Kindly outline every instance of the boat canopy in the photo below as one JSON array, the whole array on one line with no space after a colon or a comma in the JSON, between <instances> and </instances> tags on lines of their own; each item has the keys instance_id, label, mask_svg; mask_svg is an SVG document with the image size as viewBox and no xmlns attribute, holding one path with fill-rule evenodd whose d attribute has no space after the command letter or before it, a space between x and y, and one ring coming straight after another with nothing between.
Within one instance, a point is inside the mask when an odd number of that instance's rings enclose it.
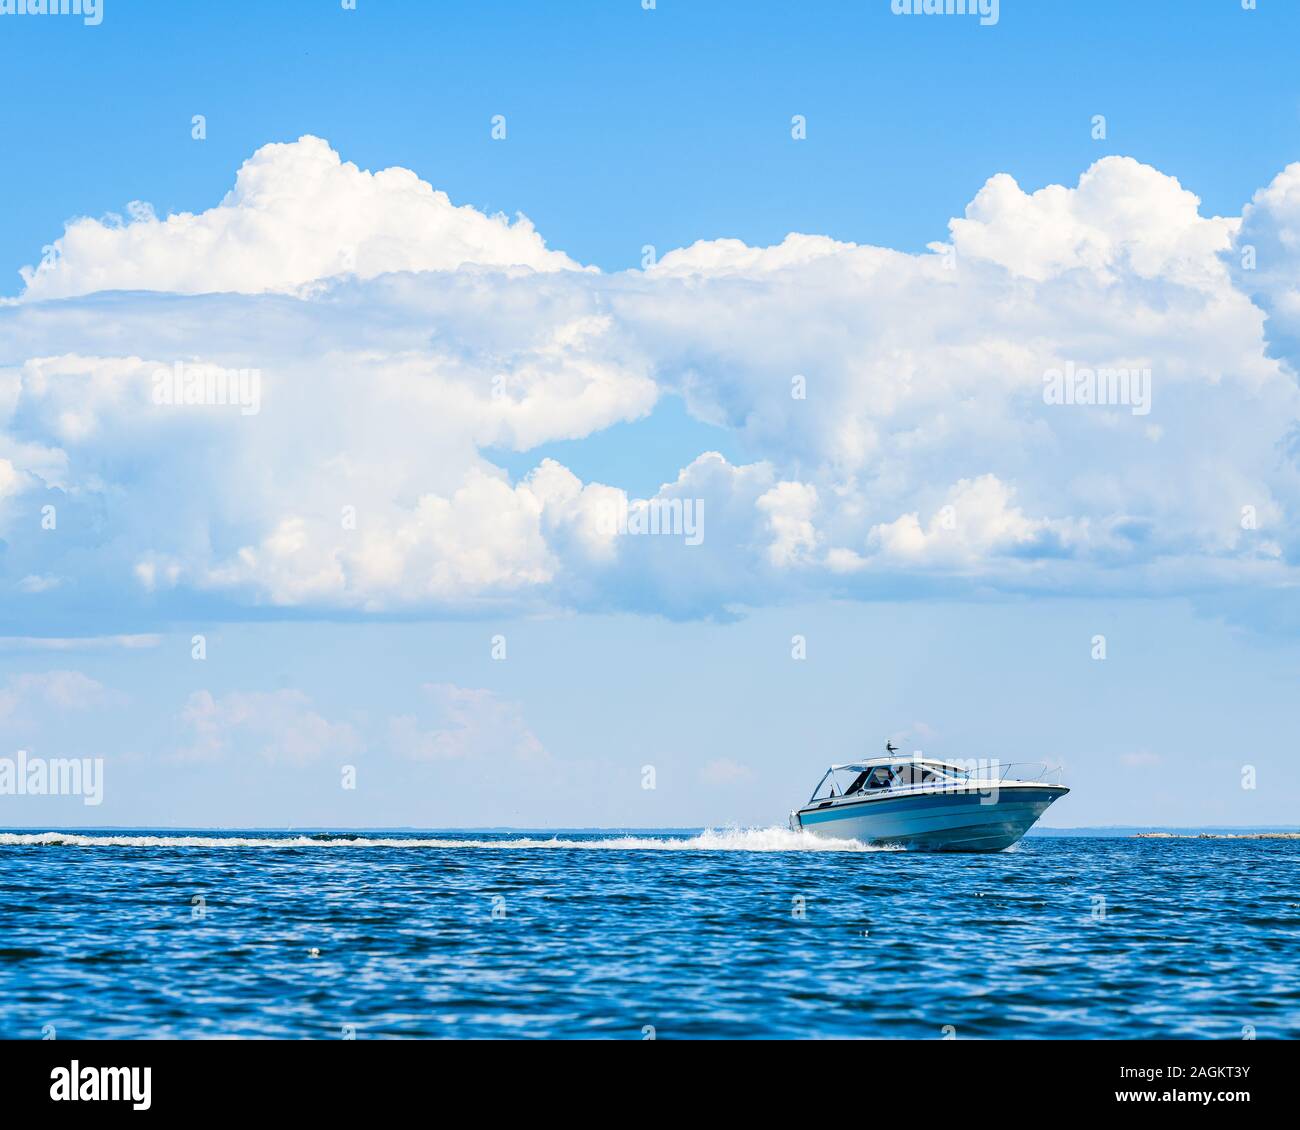
<instances>
[{"instance_id":1,"label":"boat canopy","mask_svg":"<svg viewBox=\"0 0 1300 1130\"><path fill-rule=\"evenodd\" d=\"M942 768L954 772L965 773L966 769L961 765L930 758L911 756L896 756L872 758L856 762L833 765L829 768L828 772L849 771L864 771L872 768L907 765L919 765Z\"/></svg>"},{"instance_id":2,"label":"boat canopy","mask_svg":"<svg viewBox=\"0 0 1300 1130\"><path fill-rule=\"evenodd\" d=\"M1003 785L1026 784L1061 787L1061 767L1051 767L1044 763L1032 763L989 761L969 761L964 765L916 755L906 756L893 750L892 755L833 765L828 769L810 798L812 802L887 789L899 791L917 787L997 788Z\"/></svg>"}]
</instances>

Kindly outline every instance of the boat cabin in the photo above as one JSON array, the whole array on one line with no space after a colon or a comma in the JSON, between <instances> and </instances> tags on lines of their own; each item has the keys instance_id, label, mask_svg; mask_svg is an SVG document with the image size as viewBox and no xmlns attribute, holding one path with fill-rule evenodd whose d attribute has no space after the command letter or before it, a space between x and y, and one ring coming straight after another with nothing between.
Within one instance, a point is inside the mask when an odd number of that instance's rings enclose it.
<instances>
[{"instance_id":1,"label":"boat cabin","mask_svg":"<svg viewBox=\"0 0 1300 1130\"><path fill-rule=\"evenodd\" d=\"M970 774L964 769L951 763L921 758L898 758L894 757L833 766L829 768L810 798L810 803L818 801L899 788L928 785L957 785L966 781Z\"/></svg>"}]
</instances>

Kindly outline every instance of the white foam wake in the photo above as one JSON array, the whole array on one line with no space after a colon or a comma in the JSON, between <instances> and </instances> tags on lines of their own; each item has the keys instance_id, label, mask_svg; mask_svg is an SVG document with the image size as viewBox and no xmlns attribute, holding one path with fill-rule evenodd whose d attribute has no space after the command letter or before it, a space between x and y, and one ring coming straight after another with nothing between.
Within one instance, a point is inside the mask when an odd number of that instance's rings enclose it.
<instances>
[{"instance_id":1,"label":"white foam wake","mask_svg":"<svg viewBox=\"0 0 1300 1130\"><path fill-rule=\"evenodd\" d=\"M382 848L623 850L783 852L794 851L839 851L860 852L891 849L873 847L854 840L824 839L778 827L708 830L692 837L629 835L590 839L561 838L558 834L547 839L527 836L492 839L463 838L452 833L436 836L406 837L354 836L339 833L326 838L301 835L291 837L174 835L88 834L68 832L0 833L0 846L145 847L182 848Z\"/></svg>"}]
</instances>

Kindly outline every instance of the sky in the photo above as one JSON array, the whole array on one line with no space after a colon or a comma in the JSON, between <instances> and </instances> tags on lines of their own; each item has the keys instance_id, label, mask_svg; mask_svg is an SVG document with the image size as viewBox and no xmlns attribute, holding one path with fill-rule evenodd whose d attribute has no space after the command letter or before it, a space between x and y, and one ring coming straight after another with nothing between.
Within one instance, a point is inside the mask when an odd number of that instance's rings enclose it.
<instances>
[{"instance_id":1,"label":"sky","mask_svg":"<svg viewBox=\"0 0 1300 1130\"><path fill-rule=\"evenodd\" d=\"M103 758L103 798L0 795L0 826L668 827L783 824L830 763L879 752L887 738L934 756L1062 763L1074 792L1048 813L1047 825L1294 825L1300 806L1296 711L1300 478L1300 84L1293 65L1300 10L1286 3L1000 3L997 17L895 15L888 0L814 3L406 3L371 0L166 6L104 0L102 20L0 13L0 61L25 96L0 109L0 547L0 758ZM1107 404L1053 400L1051 375L1124 370Z\"/></svg>"}]
</instances>

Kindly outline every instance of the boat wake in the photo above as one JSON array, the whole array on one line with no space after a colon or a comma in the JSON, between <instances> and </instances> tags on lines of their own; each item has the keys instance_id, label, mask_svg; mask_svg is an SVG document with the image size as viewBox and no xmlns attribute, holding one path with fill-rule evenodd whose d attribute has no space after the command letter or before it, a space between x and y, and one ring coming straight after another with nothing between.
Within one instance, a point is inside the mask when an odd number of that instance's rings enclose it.
<instances>
[{"instance_id":1,"label":"boat wake","mask_svg":"<svg viewBox=\"0 0 1300 1130\"><path fill-rule=\"evenodd\" d=\"M523 834L484 839L450 833L436 835L393 837L344 833L325 833L295 836L96 834L51 831L38 833L0 833L0 846L184 848L253 848L275 850L311 848L396 848L525 850L529 849L661 851L822 852L865 852L895 849L871 846L855 840L824 839L780 827L706 830L696 835L617 835L587 838L565 837L558 834L545 838Z\"/></svg>"}]
</instances>

